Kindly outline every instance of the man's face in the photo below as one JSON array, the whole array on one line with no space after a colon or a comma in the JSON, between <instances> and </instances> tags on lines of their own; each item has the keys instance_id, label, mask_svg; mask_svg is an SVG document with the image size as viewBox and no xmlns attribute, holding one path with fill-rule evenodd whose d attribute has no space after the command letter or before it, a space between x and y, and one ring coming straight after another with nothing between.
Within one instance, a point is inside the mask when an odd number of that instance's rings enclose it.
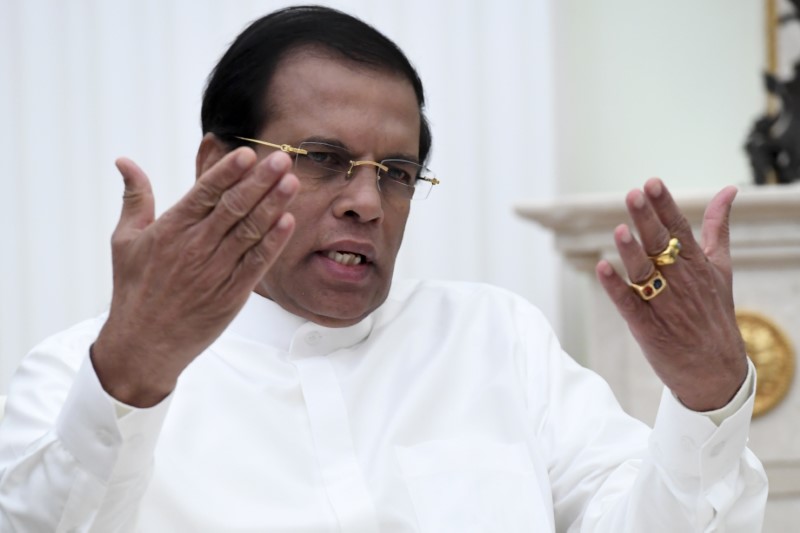
<instances>
[{"instance_id":1,"label":"man's face","mask_svg":"<svg viewBox=\"0 0 800 533\"><path fill-rule=\"evenodd\" d=\"M396 257L401 243L409 210L408 199L392 200L378 190L374 165L357 166L346 184L339 187L323 186L300 178L300 191L288 209L296 218L296 229L288 245L256 289L294 314L326 326L339 327L356 323L382 304L388 295ZM268 89L269 121L258 137L269 142L296 146L305 141L315 140L343 146L356 160L378 161L400 155L418 157L420 120L416 97L410 82L398 75L373 69L317 51L305 49L289 54L279 65ZM361 255L361 263L353 264L355 257L349 254Z\"/></svg>"}]
</instances>

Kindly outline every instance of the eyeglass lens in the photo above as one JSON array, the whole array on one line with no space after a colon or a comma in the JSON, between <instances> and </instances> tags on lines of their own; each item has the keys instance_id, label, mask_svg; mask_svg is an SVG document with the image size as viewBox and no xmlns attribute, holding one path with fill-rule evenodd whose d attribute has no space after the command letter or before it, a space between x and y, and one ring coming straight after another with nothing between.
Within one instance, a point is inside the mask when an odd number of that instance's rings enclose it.
<instances>
[{"instance_id":1,"label":"eyeglass lens","mask_svg":"<svg viewBox=\"0 0 800 533\"><path fill-rule=\"evenodd\" d=\"M295 160L295 171L299 177L319 180L346 177L351 170L355 171L352 165L353 157L342 148L323 143L303 142L298 147L308 152L304 154L298 154ZM431 173L427 169L413 162L402 160L388 159L380 162L385 169L375 166L379 182L379 187L383 192L408 198L425 198L429 193L431 186L431 182L421 178L426 178Z\"/></svg>"}]
</instances>

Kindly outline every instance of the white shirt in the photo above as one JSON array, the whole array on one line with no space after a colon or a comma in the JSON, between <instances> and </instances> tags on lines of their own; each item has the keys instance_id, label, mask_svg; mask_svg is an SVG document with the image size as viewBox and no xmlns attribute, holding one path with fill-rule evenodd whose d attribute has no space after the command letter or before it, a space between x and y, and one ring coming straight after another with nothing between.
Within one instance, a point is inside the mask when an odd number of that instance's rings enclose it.
<instances>
[{"instance_id":1,"label":"white shirt","mask_svg":"<svg viewBox=\"0 0 800 533\"><path fill-rule=\"evenodd\" d=\"M119 405L102 390L87 354L105 318L88 321L43 342L24 359L11 384L6 416L0 428L0 529L4 532L333 532L628 532L759 531L767 493L766 477L758 460L745 448L753 399L752 389L744 392L745 404L718 426L706 416L686 409L666 390L653 431L621 411L606 383L565 355L542 315L523 299L491 286L460 283L396 283L385 305L359 324L335 330L307 322L254 294L226 332L184 371L172 396L153 408L116 411Z\"/></svg>"}]
</instances>

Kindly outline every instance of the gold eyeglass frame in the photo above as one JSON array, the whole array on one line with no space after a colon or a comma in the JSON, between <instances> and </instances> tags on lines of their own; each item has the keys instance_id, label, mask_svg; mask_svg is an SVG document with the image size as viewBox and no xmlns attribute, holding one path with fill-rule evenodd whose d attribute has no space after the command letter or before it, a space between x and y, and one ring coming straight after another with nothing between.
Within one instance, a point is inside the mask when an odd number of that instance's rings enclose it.
<instances>
[{"instance_id":1,"label":"gold eyeglass frame","mask_svg":"<svg viewBox=\"0 0 800 533\"><path fill-rule=\"evenodd\" d=\"M290 154L307 155L308 151L304 149L295 147L288 144L277 144L256 139L238 136L234 136L234 138L274 148ZM371 165L376 167L384 172L388 172L388 167L379 162L367 160L349 160L350 167L346 174L349 178L351 176L354 168L360 166ZM433 187L441 182L435 177L432 178L420 177L416 179L419 179L430 182Z\"/></svg>"}]
</instances>

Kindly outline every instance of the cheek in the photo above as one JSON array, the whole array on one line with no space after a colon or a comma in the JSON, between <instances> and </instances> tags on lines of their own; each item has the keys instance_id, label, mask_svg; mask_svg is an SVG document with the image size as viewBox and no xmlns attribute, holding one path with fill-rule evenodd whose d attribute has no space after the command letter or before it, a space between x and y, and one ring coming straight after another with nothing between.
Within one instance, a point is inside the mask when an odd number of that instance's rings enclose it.
<instances>
[{"instance_id":1,"label":"cheek","mask_svg":"<svg viewBox=\"0 0 800 533\"><path fill-rule=\"evenodd\" d=\"M321 202L314 199L315 195L301 189L295 198L287 208L287 211L293 215L295 219L295 231L287 247L297 242L308 238L311 232L319 227L319 223L323 218L328 206L325 202Z\"/></svg>"},{"instance_id":2,"label":"cheek","mask_svg":"<svg viewBox=\"0 0 800 533\"><path fill-rule=\"evenodd\" d=\"M330 200L326 199L324 194L319 194L319 192L309 187L307 183L301 180L299 189L296 196L289 205L287 210L293 214L295 214L299 221L308 219L300 218L316 214L325 210Z\"/></svg>"},{"instance_id":3,"label":"cheek","mask_svg":"<svg viewBox=\"0 0 800 533\"><path fill-rule=\"evenodd\" d=\"M405 206L404 208L400 209L392 215L387 217L387 227L389 227L394 236L393 241L396 241L396 246L399 247L403 239L405 228L409 214L409 206Z\"/></svg>"}]
</instances>

